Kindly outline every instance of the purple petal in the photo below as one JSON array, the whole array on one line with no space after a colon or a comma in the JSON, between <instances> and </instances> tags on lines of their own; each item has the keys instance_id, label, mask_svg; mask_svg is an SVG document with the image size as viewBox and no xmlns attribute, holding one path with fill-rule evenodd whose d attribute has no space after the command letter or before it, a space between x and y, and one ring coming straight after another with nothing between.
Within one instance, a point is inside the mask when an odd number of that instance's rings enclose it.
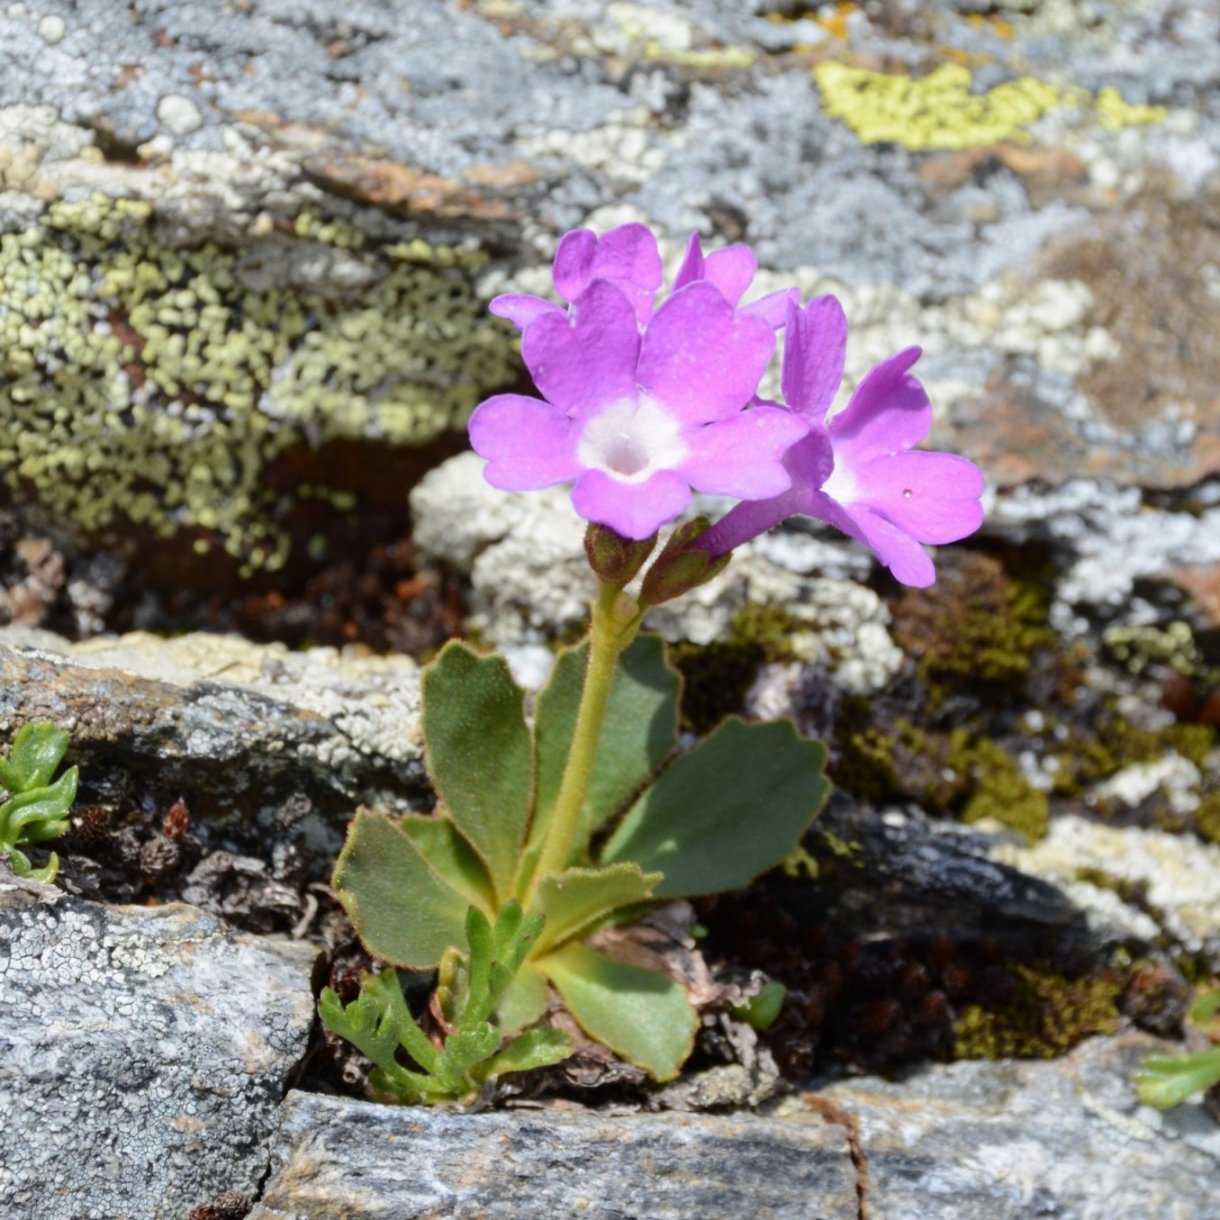
<instances>
[{"instance_id":1,"label":"purple petal","mask_svg":"<svg viewBox=\"0 0 1220 1220\"><path fill-rule=\"evenodd\" d=\"M535 490L575 478L580 469L575 456L576 432L570 420L556 408L543 400L515 394L504 394L490 398L478 406L469 422L469 434L473 450L489 461L483 475L492 486L508 491Z\"/></svg>"},{"instance_id":2,"label":"purple petal","mask_svg":"<svg viewBox=\"0 0 1220 1220\"><path fill-rule=\"evenodd\" d=\"M757 270L757 261L751 249L743 245L724 247L706 256L703 276L717 287L732 305L737 305L741 297L752 281Z\"/></svg>"},{"instance_id":3,"label":"purple petal","mask_svg":"<svg viewBox=\"0 0 1220 1220\"><path fill-rule=\"evenodd\" d=\"M753 396L774 348L774 331L760 320L739 315L715 286L703 281L689 284L674 294L661 306L644 334L637 377L640 387L665 406L669 412L687 424L711 422L739 411Z\"/></svg>"},{"instance_id":4,"label":"purple petal","mask_svg":"<svg viewBox=\"0 0 1220 1220\"><path fill-rule=\"evenodd\" d=\"M683 261L676 275L671 289L671 293L676 291L690 283L704 278L704 261L699 233L691 233Z\"/></svg>"},{"instance_id":5,"label":"purple petal","mask_svg":"<svg viewBox=\"0 0 1220 1220\"><path fill-rule=\"evenodd\" d=\"M578 513L587 520L607 526L623 536L638 540L651 537L664 524L678 516L690 501L690 490L684 478L671 471L659 471L640 483L627 483L612 478L601 470L587 470L577 481L572 492L572 502Z\"/></svg>"},{"instance_id":6,"label":"purple petal","mask_svg":"<svg viewBox=\"0 0 1220 1220\"><path fill-rule=\"evenodd\" d=\"M564 314L562 308L554 303L537 296L529 294L502 294L492 299L489 305L489 310L493 315L507 319L523 331L531 322L548 313Z\"/></svg>"},{"instance_id":7,"label":"purple petal","mask_svg":"<svg viewBox=\"0 0 1220 1220\"><path fill-rule=\"evenodd\" d=\"M698 490L708 494L730 496L745 500L763 500L777 496L791 487L792 479L784 464L784 454L808 432L804 420L779 407L755 407L729 418L686 431L683 437L688 447L687 456L676 469Z\"/></svg>"},{"instance_id":8,"label":"purple petal","mask_svg":"<svg viewBox=\"0 0 1220 1220\"><path fill-rule=\"evenodd\" d=\"M924 439L931 425L931 405L920 382L907 371L922 354L918 346L905 349L874 367L857 387L845 409L829 421L829 429L838 457L842 456L853 469L877 455L909 449Z\"/></svg>"},{"instance_id":9,"label":"purple petal","mask_svg":"<svg viewBox=\"0 0 1220 1220\"><path fill-rule=\"evenodd\" d=\"M931 559L915 539L865 505L842 505L819 490L808 497L805 507L807 514L834 526L871 549L899 581L912 587L927 587L935 582L935 570Z\"/></svg>"},{"instance_id":10,"label":"purple petal","mask_svg":"<svg viewBox=\"0 0 1220 1220\"><path fill-rule=\"evenodd\" d=\"M662 266L655 238L649 229L641 224L630 224L611 230L598 239L590 230L576 230L569 233L559 242L553 265L553 279L556 291L566 300L573 303L595 279L611 280L621 288L633 305L641 325L646 324L652 312L653 300L663 278Z\"/></svg>"},{"instance_id":11,"label":"purple petal","mask_svg":"<svg viewBox=\"0 0 1220 1220\"><path fill-rule=\"evenodd\" d=\"M956 541L974 532L982 524L983 512L979 499L984 487L982 472L965 457L937 452L911 451L902 454L883 456L852 471L857 500L877 511L914 538L922 543L941 544Z\"/></svg>"},{"instance_id":12,"label":"purple petal","mask_svg":"<svg viewBox=\"0 0 1220 1220\"><path fill-rule=\"evenodd\" d=\"M785 463L791 476L794 488L802 488L809 492L818 491L830 476L834 467L834 456L829 436L824 426L805 420L809 430L808 435L789 450L785 458Z\"/></svg>"},{"instance_id":13,"label":"purple petal","mask_svg":"<svg viewBox=\"0 0 1220 1220\"><path fill-rule=\"evenodd\" d=\"M814 298L804 310L789 302L782 376L783 395L790 408L820 421L833 401L843 376L847 338L847 320L841 305L832 295Z\"/></svg>"},{"instance_id":14,"label":"purple petal","mask_svg":"<svg viewBox=\"0 0 1220 1220\"><path fill-rule=\"evenodd\" d=\"M574 303L570 317L561 312L544 314L525 330L522 339L522 357L540 392L551 402L576 419L615 402L634 399L640 340L635 313L626 296L613 283L597 279Z\"/></svg>"},{"instance_id":15,"label":"purple petal","mask_svg":"<svg viewBox=\"0 0 1220 1220\"><path fill-rule=\"evenodd\" d=\"M769 293L745 306L740 307L740 312L747 316L759 318L774 330L783 329L787 319L788 304L791 299L799 305L799 289L791 288Z\"/></svg>"}]
</instances>

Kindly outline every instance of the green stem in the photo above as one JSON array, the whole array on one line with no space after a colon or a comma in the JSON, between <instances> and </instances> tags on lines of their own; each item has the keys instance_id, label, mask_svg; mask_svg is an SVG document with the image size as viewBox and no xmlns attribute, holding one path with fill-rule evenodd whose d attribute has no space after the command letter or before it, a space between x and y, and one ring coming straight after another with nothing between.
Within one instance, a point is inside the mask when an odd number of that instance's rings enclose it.
<instances>
[{"instance_id":1,"label":"green stem","mask_svg":"<svg viewBox=\"0 0 1220 1220\"><path fill-rule=\"evenodd\" d=\"M585 799L595 763L618 660L636 636L642 616L639 605L616 585L602 582L592 609L587 668L570 749L559 791L547 825L545 839L529 885L525 907L529 907L540 879L546 875L560 872L568 866L575 848Z\"/></svg>"}]
</instances>

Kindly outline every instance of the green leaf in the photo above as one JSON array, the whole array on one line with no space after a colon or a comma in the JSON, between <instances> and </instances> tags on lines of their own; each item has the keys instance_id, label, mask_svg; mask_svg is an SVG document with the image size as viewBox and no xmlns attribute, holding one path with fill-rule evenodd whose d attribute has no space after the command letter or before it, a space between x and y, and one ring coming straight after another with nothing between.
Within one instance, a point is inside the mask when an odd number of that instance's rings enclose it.
<instances>
[{"instance_id":1,"label":"green leaf","mask_svg":"<svg viewBox=\"0 0 1220 1220\"><path fill-rule=\"evenodd\" d=\"M531 1025L542 1017L547 1010L549 998L547 981L532 962L526 962L520 968L497 1002L495 1013L497 1024L505 1033L513 1033Z\"/></svg>"},{"instance_id":2,"label":"green leaf","mask_svg":"<svg viewBox=\"0 0 1220 1220\"><path fill-rule=\"evenodd\" d=\"M543 954L554 946L591 933L600 921L615 910L638 904L648 899L662 878L660 873L645 874L635 862L623 862L604 868L570 869L560 874L544 877L539 883L537 901L539 911L547 918L536 951Z\"/></svg>"},{"instance_id":3,"label":"green leaf","mask_svg":"<svg viewBox=\"0 0 1220 1220\"><path fill-rule=\"evenodd\" d=\"M463 944L468 901L429 867L409 836L388 816L361 808L352 821L333 876L333 885L366 948L374 955L394 965L416 968L434 967L447 947Z\"/></svg>"},{"instance_id":4,"label":"green leaf","mask_svg":"<svg viewBox=\"0 0 1220 1220\"><path fill-rule=\"evenodd\" d=\"M470 903L489 913L496 907L491 880L482 862L441 808L434 816L406 815L399 820L399 827L438 875Z\"/></svg>"},{"instance_id":5,"label":"green leaf","mask_svg":"<svg viewBox=\"0 0 1220 1220\"><path fill-rule=\"evenodd\" d=\"M49 784L69 745L69 735L50 722L39 722L23 726L14 737L10 753L10 766L18 780L16 791L45 787Z\"/></svg>"},{"instance_id":6,"label":"green leaf","mask_svg":"<svg viewBox=\"0 0 1220 1220\"><path fill-rule=\"evenodd\" d=\"M640 635L621 657L609 700L605 724L582 816L580 842L586 844L590 835L637 792L673 751L677 743L680 676L667 662L664 643L657 635ZM554 806L568 756L587 665L588 645L583 643L558 655L549 683L539 696L535 721L538 757L538 788L531 843L540 841Z\"/></svg>"},{"instance_id":7,"label":"green leaf","mask_svg":"<svg viewBox=\"0 0 1220 1220\"><path fill-rule=\"evenodd\" d=\"M569 944L536 963L558 990L571 1015L588 1035L661 1082L675 1077L692 1049L699 1021L682 985L657 972L618 962L580 944Z\"/></svg>"},{"instance_id":8,"label":"green leaf","mask_svg":"<svg viewBox=\"0 0 1220 1220\"><path fill-rule=\"evenodd\" d=\"M1190 1055L1169 1057L1159 1056L1148 1058L1134 1077L1140 1099L1146 1104L1165 1109L1178 1105L1192 1095L1220 1083L1220 1046L1209 1050Z\"/></svg>"},{"instance_id":9,"label":"green leaf","mask_svg":"<svg viewBox=\"0 0 1220 1220\"><path fill-rule=\"evenodd\" d=\"M481 1022L470 1027L458 1030L446 1038L441 1064L437 1072L438 1077L446 1083L453 1092L462 1093L474 1087L474 1081L470 1079L473 1069L493 1056L500 1047L502 1040L501 1032L486 1022Z\"/></svg>"},{"instance_id":10,"label":"green leaf","mask_svg":"<svg viewBox=\"0 0 1220 1220\"><path fill-rule=\"evenodd\" d=\"M1220 987L1201 992L1190 1010L1188 1019L1196 1028L1201 1028L1220 1015Z\"/></svg>"},{"instance_id":11,"label":"green leaf","mask_svg":"<svg viewBox=\"0 0 1220 1220\"><path fill-rule=\"evenodd\" d=\"M28 788L7 800L0 807L0 847L12 847L19 843L32 843L43 842L60 837L68 828L67 818L77 791L78 768L72 767L52 785Z\"/></svg>"},{"instance_id":12,"label":"green leaf","mask_svg":"<svg viewBox=\"0 0 1220 1220\"><path fill-rule=\"evenodd\" d=\"M523 714L523 693L513 680L503 657L479 655L464 643L452 641L423 673L423 727L429 773L450 817L484 862L501 901L511 896L513 880L524 841L533 794L533 761L531 735Z\"/></svg>"},{"instance_id":13,"label":"green leaf","mask_svg":"<svg viewBox=\"0 0 1220 1220\"><path fill-rule=\"evenodd\" d=\"M738 889L780 862L795 847L828 796L829 784L822 772L825 756L822 744L799 737L790 722L748 724L732 716L690 752L676 759L628 812L602 851L603 863L628 860L665 874L653 897L678 898Z\"/></svg>"},{"instance_id":14,"label":"green leaf","mask_svg":"<svg viewBox=\"0 0 1220 1220\"><path fill-rule=\"evenodd\" d=\"M479 1075L485 1079L517 1072L532 1070L553 1065L569 1057L572 1052L571 1040L561 1031L547 1027L540 1027L528 1031L513 1040L481 1069Z\"/></svg>"},{"instance_id":15,"label":"green leaf","mask_svg":"<svg viewBox=\"0 0 1220 1220\"><path fill-rule=\"evenodd\" d=\"M375 975L371 973L362 973L358 997L345 1008L333 990L325 987L319 1001L319 1016L326 1027L350 1042L378 1066L388 1072L399 1066L396 1057L399 1048L404 1049L425 1072L435 1074L441 1066L442 1055L417 1025L406 1004L396 971L388 970Z\"/></svg>"}]
</instances>

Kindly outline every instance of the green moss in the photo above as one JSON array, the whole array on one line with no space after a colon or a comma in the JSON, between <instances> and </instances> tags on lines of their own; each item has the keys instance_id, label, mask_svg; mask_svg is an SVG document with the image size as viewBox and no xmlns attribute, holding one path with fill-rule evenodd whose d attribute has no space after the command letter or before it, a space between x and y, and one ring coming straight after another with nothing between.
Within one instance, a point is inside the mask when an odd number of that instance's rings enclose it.
<instances>
[{"instance_id":1,"label":"green moss","mask_svg":"<svg viewBox=\"0 0 1220 1220\"><path fill-rule=\"evenodd\" d=\"M950 765L965 770L971 777L972 791L961 812L962 821L972 823L987 819L996 821L1022 834L1028 843L1036 842L1045 836L1049 819L1049 801L1046 793L1032 786L1009 753L987 738L971 738L963 732L953 748Z\"/></svg>"},{"instance_id":2,"label":"green moss","mask_svg":"<svg viewBox=\"0 0 1220 1220\"><path fill-rule=\"evenodd\" d=\"M1193 828L1199 836L1209 842L1220 844L1220 788L1204 795L1198 807L1193 814Z\"/></svg>"},{"instance_id":3,"label":"green moss","mask_svg":"<svg viewBox=\"0 0 1220 1220\"><path fill-rule=\"evenodd\" d=\"M1168 667L1186 677L1208 686L1217 679L1217 671L1206 663L1189 622L1179 620L1163 625L1112 626L1103 633L1103 644L1107 653L1133 675L1140 676L1153 666Z\"/></svg>"},{"instance_id":4,"label":"green moss","mask_svg":"<svg viewBox=\"0 0 1220 1220\"><path fill-rule=\"evenodd\" d=\"M1013 983L1002 1000L987 1004L977 1003L963 1007L956 1015L953 1052L955 1059L1054 1058L1063 1055L1089 1035L1116 1033L1120 1023L1119 1002L1123 992L1122 980L1107 974L1068 978L1056 967L1039 964L1013 966L1009 972Z\"/></svg>"},{"instance_id":5,"label":"green moss","mask_svg":"<svg viewBox=\"0 0 1220 1220\"><path fill-rule=\"evenodd\" d=\"M365 236L349 224L308 213L262 243L241 251L210 242L184 249L167 245L146 202L96 196L82 201L52 203L32 228L0 237L0 440L0 466L11 489L23 484L49 511L89 533L126 520L164 539L192 530L217 535L221 546L249 568L281 566L289 540L275 525L262 471L270 460L291 447L347 439L380 439L391 445L418 445L463 422L483 393L515 377L515 346L509 329L487 315L470 276L483 257L477 251L408 242L370 251ZM350 292L337 290L326 260L342 259L353 280Z\"/></svg>"},{"instance_id":6,"label":"green moss","mask_svg":"<svg viewBox=\"0 0 1220 1220\"><path fill-rule=\"evenodd\" d=\"M804 626L789 613L777 607L750 603L732 621L727 638L704 645L682 643L672 646L670 656L684 679L683 717L686 727L700 734L708 733L727 715L740 711L746 694L763 663L790 658L789 639Z\"/></svg>"},{"instance_id":7,"label":"green moss","mask_svg":"<svg viewBox=\"0 0 1220 1220\"><path fill-rule=\"evenodd\" d=\"M1097 719L1087 733L1078 731L1068 737L1063 748L1056 756L1058 763L1053 779L1053 791L1058 795L1078 797L1094 784L1131 765L1154 761L1174 751L1206 773L1208 756L1217 744L1217 726L1198 724L1174 724L1154 729L1133 724L1124 717L1111 713Z\"/></svg>"}]
</instances>

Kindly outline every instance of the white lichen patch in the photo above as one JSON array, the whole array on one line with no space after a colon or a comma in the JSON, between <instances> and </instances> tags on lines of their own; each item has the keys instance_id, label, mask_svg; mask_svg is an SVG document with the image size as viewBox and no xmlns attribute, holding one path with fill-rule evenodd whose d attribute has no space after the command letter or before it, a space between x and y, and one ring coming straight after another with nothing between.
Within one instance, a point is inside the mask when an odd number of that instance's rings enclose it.
<instances>
[{"instance_id":1,"label":"white lichen patch","mask_svg":"<svg viewBox=\"0 0 1220 1220\"><path fill-rule=\"evenodd\" d=\"M1163 933L1173 938L1186 952L1205 955L1220 967L1220 846L1202 843L1188 835L1173 835L1162 831L1107 826L1075 816L1052 818L1046 838L1031 846L997 845L991 853L996 859L1061 886L1088 911L1093 922L1104 927L1110 919L1150 940ZM1117 891L1125 887L1139 888L1145 896L1138 907L1124 900ZM1114 880L1114 888L1078 881L1082 872Z\"/></svg>"},{"instance_id":2,"label":"white lichen patch","mask_svg":"<svg viewBox=\"0 0 1220 1220\"><path fill-rule=\"evenodd\" d=\"M1162 757L1152 761L1134 764L1124 768L1093 788L1088 797L1091 803L1107 804L1117 802L1129 807L1137 806L1158 792L1163 794L1170 810L1175 814L1188 815L1199 807L1202 776L1199 769L1194 763L1175 752L1171 751Z\"/></svg>"}]
</instances>

